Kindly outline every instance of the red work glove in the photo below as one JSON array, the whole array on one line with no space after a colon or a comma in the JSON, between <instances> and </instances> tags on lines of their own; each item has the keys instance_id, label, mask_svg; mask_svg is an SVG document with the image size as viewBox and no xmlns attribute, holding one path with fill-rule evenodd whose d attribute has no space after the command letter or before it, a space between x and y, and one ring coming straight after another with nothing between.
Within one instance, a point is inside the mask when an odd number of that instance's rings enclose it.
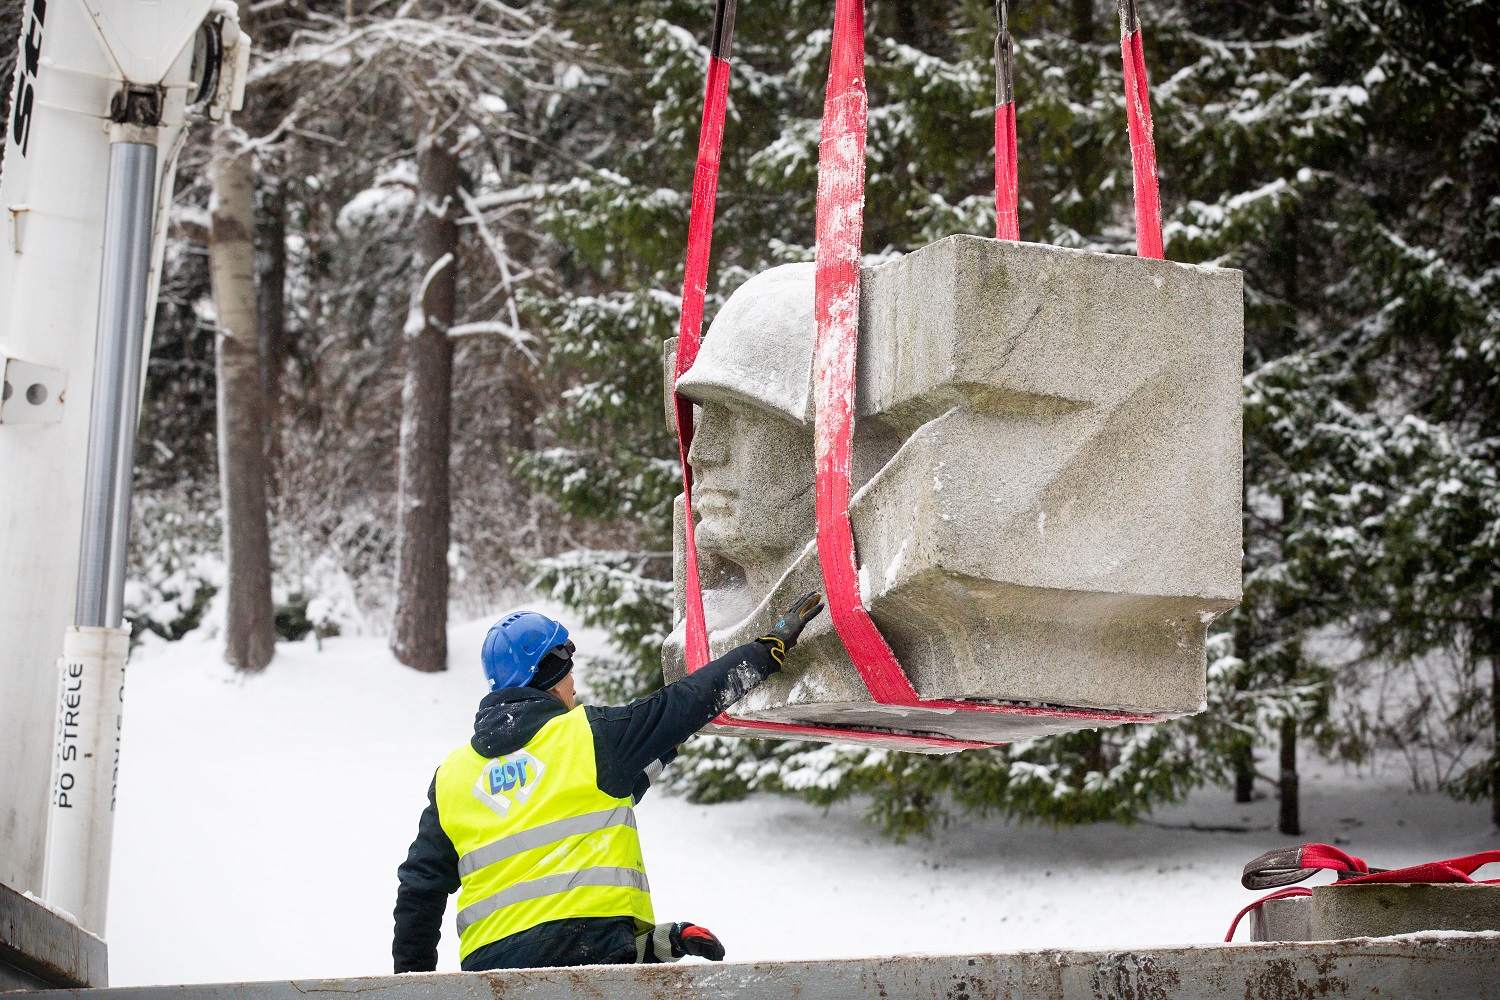
<instances>
[{"instance_id":1,"label":"red work glove","mask_svg":"<svg viewBox=\"0 0 1500 1000\"><path fill-rule=\"evenodd\" d=\"M674 924L670 936L673 958L677 959L687 955L702 957L715 962L722 961L725 956L725 949L720 941L710 930L694 924L684 922Z\"/></svg>"}]
</instances>

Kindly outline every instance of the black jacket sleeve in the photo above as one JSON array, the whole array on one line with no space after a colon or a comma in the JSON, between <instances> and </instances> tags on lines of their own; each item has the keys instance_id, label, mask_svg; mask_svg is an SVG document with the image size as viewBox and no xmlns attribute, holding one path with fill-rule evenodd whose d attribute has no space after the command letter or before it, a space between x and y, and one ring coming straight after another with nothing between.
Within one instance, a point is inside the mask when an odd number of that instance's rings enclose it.
<instances>
[{"instance_id":1,"label":"black jacket sleeve","mask_svg":"<svg viewBox=\"0 0 1500 1000\"><path fill-rule=\"evenodd\" d=\"M429 801L420 818L418 833L409 850L407 858L398 868L399 885L394 913L395 926L392 950L395 973L435 971L437 964L437 947L448 896L460 888L457 852L440 824L436 805L434 780L428 791Z\"/></svg>"},{"instance_id":2,"label":"black jacket sleeve","mask_svg":"<svg viewBox=\"0 0 1500 1000\"><path fill-rule=\"evenodd\" d=\"M651 695L623 707L589 707L587 711L595 742L597 783L602 792L619 797L630 796L639 789L638 778L655 761L667 759L681 742L693 735L778 669L767 646L757 641L742 645Z\"/></svg>"}]
</instances>

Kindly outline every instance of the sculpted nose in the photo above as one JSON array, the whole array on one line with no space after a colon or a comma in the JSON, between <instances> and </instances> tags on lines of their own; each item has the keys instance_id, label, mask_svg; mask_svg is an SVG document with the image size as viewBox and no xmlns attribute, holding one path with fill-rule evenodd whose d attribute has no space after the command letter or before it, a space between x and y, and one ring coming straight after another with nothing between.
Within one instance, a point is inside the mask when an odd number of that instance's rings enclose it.
<instances>
[{"instance_id":1,"label":"sculpted nose","mask_svg":"<svg viewBox=\"0 0 1500 1000\"><path fill-rule=\"evenodd\" d=\"M714 407L705 407L700 410L700 418L694 432L688 455L689 464L696 470L716 468L726 464L730 456L730 444L726 431L727 422L719 418Z\"/></svg>"}]
</instances>

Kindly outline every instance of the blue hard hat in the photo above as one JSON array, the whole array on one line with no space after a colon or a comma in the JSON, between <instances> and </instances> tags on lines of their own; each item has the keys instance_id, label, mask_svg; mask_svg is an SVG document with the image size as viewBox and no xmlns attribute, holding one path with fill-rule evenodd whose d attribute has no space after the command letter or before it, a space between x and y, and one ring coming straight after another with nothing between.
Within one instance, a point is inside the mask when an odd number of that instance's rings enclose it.
<instances>
[{"instance_id":1,"label":"blue hard hat","mask_svg":"<svg viewBox=\"0 0 1500 1000\"><path fill-rule=\"evenodd\" d=\"M519 611L507 615L492 626L484 641L481 654L483 666L491 691L508 687L524 687L532 680L543 657L551 650L567 642L569 637L566 627L546 616L532 611Z\"/></svg>"}]
</instances>

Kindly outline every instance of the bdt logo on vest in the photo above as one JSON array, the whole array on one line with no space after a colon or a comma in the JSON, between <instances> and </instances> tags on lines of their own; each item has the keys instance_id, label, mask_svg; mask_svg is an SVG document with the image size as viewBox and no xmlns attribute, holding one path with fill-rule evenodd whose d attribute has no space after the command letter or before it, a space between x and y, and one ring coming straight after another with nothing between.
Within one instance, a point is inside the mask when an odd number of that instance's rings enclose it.
<instances>
[{"instance_id":1,"label":"bdt logo on vest","mask_svg":"<svg viewBox=\"0 0 1500 1000\"><path fill-rule=\"evenodd\" d=\"M519 789L526 790L529 783L535 776L535 764L529 757L523 756L516 759L491 762L485 772L489 793L493 795L503 791L508 792Z\"/></svg>"},{"instance_id":2,"label":"bdt logo on vest","mask_svg":"<svg viewBox=\"0 0 1500 1000\"><path fill-rule=\"evenodd\" d=\"M527 751L522 751L488 761L484 766L473 788L474 796L501 816L505 816L513 804L525 804L546 772L546 764Z\"/></svg>"}]
</instances>

